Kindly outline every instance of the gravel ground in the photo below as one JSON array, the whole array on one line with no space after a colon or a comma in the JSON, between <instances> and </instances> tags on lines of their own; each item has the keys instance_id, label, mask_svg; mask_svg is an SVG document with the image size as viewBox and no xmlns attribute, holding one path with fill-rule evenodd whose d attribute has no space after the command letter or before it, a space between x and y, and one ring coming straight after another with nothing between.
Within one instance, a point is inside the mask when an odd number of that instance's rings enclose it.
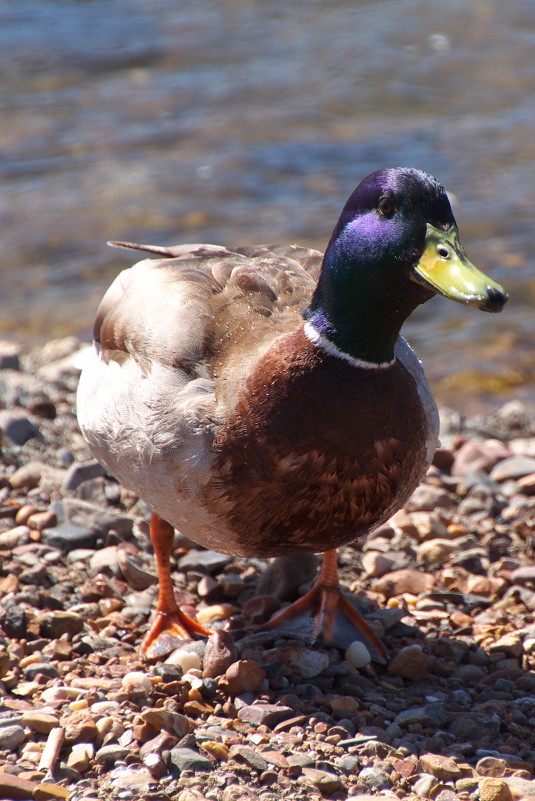
<instances>
[{"instance_id":1,"label":"gravel ground","mask_svg":"<svg viewBox=\"0 0 535 801\"><path fill-rule=\"evenodd\" d=\"M340 559L344 584L353 589L389 650L389 665L375 667L357 647L346 652L309 646L295 636L254 634L261 622L310 582L316 558L274 561L238 559L204 551L177 534L174 556L176 589L185 604L197 604L199 619L215 631L207 642L189 643L160 665L141 662L137 649L155 603L156 585L144 505L92 461L77 428L73 407L82 347L74 337L52 342L30 354L13 344L0 343L0 428L3 433L0 478L0 799L147 799L151 801L253 801L389 798L470 799L488 801L535 798L535 569L533 558L535 491L535 410L513 401L489 416L467 420L452 410L442 410L442 445L426 478L402 511L357 547L341 549Z\"/></svg>"}]
</instances>

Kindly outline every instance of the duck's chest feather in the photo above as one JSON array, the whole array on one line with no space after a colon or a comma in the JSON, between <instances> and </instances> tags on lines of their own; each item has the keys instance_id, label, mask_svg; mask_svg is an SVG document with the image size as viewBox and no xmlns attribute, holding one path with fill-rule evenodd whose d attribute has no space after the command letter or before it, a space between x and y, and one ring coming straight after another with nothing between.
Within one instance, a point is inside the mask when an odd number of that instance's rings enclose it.
<instances>
[{"instance_id":1,"label":"duck's chest feather","mask_svg":"<svg viewBox=\"0 0 535 801\"><path fill-rule=\"evenodd\" d=\"M237 550L263 556L304 551L323 551L354 540L358 535L388 518L410 495L420 480L425 463L426 421L414 379L399 361L384 369L359 368L312 345L301 328L293 334L280 338L261 360L245 384L233 412L217 432L213 445L216 457L212 479L207 490L207 507L222 517L233 532Z\"/></svg>"}]
</instances>

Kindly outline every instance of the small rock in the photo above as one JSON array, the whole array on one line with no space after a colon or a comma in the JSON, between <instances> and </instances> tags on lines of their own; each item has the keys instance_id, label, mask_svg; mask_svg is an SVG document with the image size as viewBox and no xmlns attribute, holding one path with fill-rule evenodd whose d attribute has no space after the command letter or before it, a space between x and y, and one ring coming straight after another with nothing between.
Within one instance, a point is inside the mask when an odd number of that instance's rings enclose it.
<instances>
[{"instance_id":1,"label":"small rock","mask_svg":"<svg viewBox=\"0 0 535 801\"><path fill-rule=\"evenodd\" d=\"M271 729L280 722L294 716L294 710L286 706L264 703L258 703L242 707L238 713L238 718L257 726L264 725Z\"/></svg>"},{"instance_id":2,"label":"small rock","mask_svg":"<svg viewBox=\"0 0 535 801\"><path fill-rule=\"evenodd\" d=\"M142 796L146 798L150 785L154 784L154 779L149 769L145 766L139 766L130 765L119 767L109 773L109 777L111 781L111 786L121 798L121 791L131 793L138 797Z\"/></svg>"},{"instance_id":3,"label":"small rock","mask_svg":"<svg viewBox=\"0 0 535 801\"><path fill-rule=\"evenodd\" d=\"M368 576L374 578L379 577L393 570L396 565L396 560L392 557L377 551L370 550L362 555L362 567Z\"/></svg>"},{"instance_id":4,"label":"small rock","mask_svg":"<svg viewBox=\"0 0 535 801\"><path fill-rule=\"evenodd\" d=\"M507 778L506 780L512 795L513 799L525 799L535 797L535 780L529 780L524 778L512 776Z\"/></svg>"},{"instance_id":5,"label":"small rock","mask_svg":"<svg viewBox=\"0 0 535 801\"><path fill-rule=\"evenodd\" d=\"M224 674L237 659L237 650L234 641L234 639L230 633L219 630L210 636L207 641L203 663L203 677L208 678L213 678Z\"/></svg>"},{"instance_id":6,"label":"small rock","mask_svg":"<svg viewBox=\"0 0 535 801\"><path fill-rule=\"evenodd\" d=\"M204 772L211 771L213 767L213 761L191 748L177 746L170 751L170 760L172 765L181 772L186 770L190 770L196 772Z\"/></svg>"},{"instance_id":7,"label":"small rock","mask_svg":"<svg viewBox=\"0 0 535 801\"><path fill-rule=\"evenodd\" d=\"M188 553L179 560L179 569L200 570L209 573L214 573L224 568L231 561L231 557L211 550L205 550L191 549Z\"/></svg>"},{"instance_id":8,"label":"small rock","mask_svg":"<svg viewBox=\"0 0 535 801\"><path fill-rule=\"evenodd\" d=\"M416 681L420 680L427 674L428 660L428 656L418 644L403 647L390 662L387 668L389 675L398 676Z\"/></svg>"},{"instance_id":9,"label":"small rock","mask_svg":"<svg viewBox=\"0 0 535 801\"><path fill-rule=\"evenodd\" d=\"M209 625L218 620L225 620L232 616L237 611L235 606L234 606L229 603L218 603L202 608L197 611L197 621L204 625Z\"/></svg>"},{"instance_id":10,"label":"small rock","mask_svg":"<svg viewBox=\"0 0 535 801\"><path fill-rule=\"evenodd\" d=\"M32 681L36 676L40 674L50 678L59 678L59 671L52 663L38 662L29 665L24 670L24 678L29 681Z\"/></svg>"},{"instance_id":11,"label":"small rock","mask_svg":"<svg viewBox=\"0 0 535 801\"><path fill-rule=\"evenodd\" d=\"M337 791L341 786L341 781L339 777L332 773L322 770L304 767L302 770L302 776L297 780L301 783L309 784L318 789L323 796L328 796ZM301 778L304 780L302 783Z\"/></svg>"},{"instance_id":12,"label":"small rock","mask_svg":"<svg viewBox=\"0 0 535 801\"><path fill-rule=\"evenodd\" d=\"M497 482L503 482L512 479L517 479L535 472L535 459L526 457L512 457L503 460L493 469L490 475L491 479Z\"/></svg>"},{"instance_id":13,"label":"small rock","mask_svg":"<svg viewBox=\"0 0 535 801\"><path fill-rule=\"evenodd\" d=\"M4 799L31 799L36 788L36 783L12 774L0 771L0 797Z\"/></svg>"},{"instance_id":14,"label":"small rock","mask_svg":"<svg viewBox=\"0 0 535 801\"><path fill-rule=\"evenodd\" d=\"M499 734L500 726L500 722L498 716L485 716L480 714L468 713L459 715L452 723L449 728L449 732L455 736L459 742L470 742L477 746L493 746Z\"/></svg>"},{"instance_id":15,"label":"small rock","mask_svg":"<svg viewBox=\"0 0 535 801\"><path fill-rule=\"evenodd\" d=\"M28 622L26 612L23 606L16 604L14 604L8 608L2 622L2 627L8 637L16 639L22 638L26 635Z\"/></svg>"},{"instance_id":16,"label":"small rock","mask_svg":"<svg viewBox=\"0 0 535 801\"><path fill-rule=\"evenodd\" d=\"M141 716L144 721L152 726L159 731L164 730L177 736L177 737L182 738L191 731L191 725L187 717L176 712L162 708L156 708L143 709Z\"/></svg>"},{"instance_id":17,"label":"small rock","mask_svg":"<svg viewBox=\"0 0 535 801\"><path fill-rule=\"evenodd\" d=\"M144 673L140 671L133 671L126 674L125 675L122 680L122 686L125 692L136 698L147 698L153 691L153 686L149 677Z\"/></svg>"},{"instance_id":18,"label":"small rock","mask_svg":"<svg viewBox=\"0 0 535 801\"><path fill-rule=\"evenodd\" d=\"M453 759L448 757L429 753L420 755L420 761L424 771L431 774L437 778L445 781L454 780L460 777L462 772Z\"/></svg>"},{"instance_id":19,"label":"small rock","mask_svg":"<svg viewBox=\"0 0 535 801\"><path fill-rule=\"evenodd\" d=\"M59 725L59 719L57 715L49 713L42 712L31 710L23 713L22 720L23 725L26 726L39 734L48 735L52 729Z\"/></svg>"},{"instance_id":20,"label":"small rock","mask_svg":"<svg viewBox=\"0 0 535 801\"><path fill-rule=\"evenodd\" d=\"M79 633L83 630L84 626L82 618L77 613L54 610L55 611L45 612L40 614L35 618L35 622L39 627L41 637L58 638L65 634L72 636Z\"/></svg>"},{"instance_id":21,"label":"small rock","mask_svg":"<svg viewBox=\"0 0 535 801\"><path fill-rule=\"evenodd\" d=\"M7 725L5 726L0 726L0 750L14 751L25 741L25 735L23 727L18 725Z\"/></svg>"},{"instance_id":22,"label":"small rock","mask_svg":"<svg viewBox=\"0 0 535 801\"><path fill-rule=\"evenodd\" d=\"M288 648L283 651L282 657L283 661L287 662L293 669L305 679L310 679L319 675L324 669L328 667L330 662L328 654L324 651L314 650L303 648Z\"/></svg>"},{"instance_id":23,"label":"small rock","mask_svg":"<svg viewBox=\"0 0 535 801\"><path fill-rule=\"evenodd\" d=\"M95 531L89 528L65 522L48 529L45 529L42 533L42 541L49 545L66 553L79 548L88 548L95 549L97 542L97 535Z\"/></svg>"},{"instance_id":24,"label":"small rock","mask_svg":"<svg viewBox=\"0 0 535 801\"><path fill-rule=\"evenodd\" d=\"M360 641L356 640L345 650L345 659L356 668L363 668L371 662L371 656L369 651L365 644Z\"/></svg>"},{"instance_id":25,"label":"small rock","mask_svg":"<svg viewBox=\"0 0 535 801\"><path fill-rule=\"evenodd\" d=\"M94 459L83 462L78 462L73 464L68 468L63 480L62 489L65 492L72 492L82 483L88 480L100 477L105 475L105 470L101 464Z\"/></svg>"},{"instance_id":26,"label":"small rock","mask_svg":"<svg viewBox=\"0 0 535 801\"><path fill-rule=\"evenodd\" d=\"M407 728L418 724L423 727L443 728L449 721L449 716L440 701L423 706L405 709L396 715L394 722L402 728Z\"/></svg>"},{"instance_id":27,"label":"small rock","mask_svg":"<svg viewBox=\"0 0 535 801\"><path fill-rule=\"evenodd\" d=\"M7 410L0 410L0 430L15 444L20 446L24 445L27 441L40 435L39 430L23 412Z\"/></svg>"},{"instance_id":28,"label":"small rock","mask_svg":"<svg viewBox=\"0 0 535 801\"><path fill-rule=\"evenodd\" d=\"M478 785L479 797L480 801L512 801L513 797L507 781L501 778L489 777L481 780Z\"/></svg>"},{"instance_id":29,"label":"small rock","mask_svg":"<svg viewBox=\"0 0 535 801\"><path fill-rule=\"evenodd\" d=\"M518 568L512 571L511 576L511 582L514 584L518 584L535 583L535 564L531 565L525 565Z\"/></svg>"},{"instance_id":30,"label":"small rock","mask_svg":"<svg viewBox=\"0 0 535 801\"><path fill-rule=\"evenodd\" d=\"M43 511L35 512L28 518L27 525L32 529L40 531L53 526L57 524L57 518L55 512L51 510L45 510Z\"/></svg>"},{"instance_id":31,"label":"small rock","mask_svg":"<svg viewBox=\"0 0 535 801\"><path fill-rule=\"evenodd\" d=\"M392 787L392 781L389 775L382 769L375 767L368 767L361 770L358 775L358 780L367 787L375 791L389 789Z\"/></svg>"},{"instance_id":32,"label":"small rock","mask_svg":"<svg viewBox=\"0 0 535 801\"><path fill-rule=\"evenodd\" d=\"M455 507L456 501L444 489L427 484L421 484L414 492L404 508L408 511L432 511L438 508L442 508L449 509Z\"/></svg>"},{"instance_id":33,"label":"small rock","mask_svg":"<svg viewBox=\"0 0 535 801\"><path fill-rule=\"evenodd\" d=\"M491 439L483 442L473 440L469 440L462 445L456 453L451 471L453 476L464 477L476 471L481 471L488 473L501 461L505 459L510 455L507 446L498 440Z\"/></svg>"},{"instance_id":34,"label":"small rock","mask_svg":"<svg viewBox=\"0 0 535 801\"><path fill-rule=\"evenodd\" d=\"M249 746L238 744L231 747L229 755L232 758L238 759L259 772L267 770L268 764L262 755Z\"/></svg>"},{"instance_id":35,"label":"small rock","mask_svg":"<svg viewBox=\"0 0 535 801\"><path fill-rule=\"evenodd\" d=\"M404 568L387 574L380 578L375 580L372 585L373 590L384 595L388 598L407 593L411 593L417 595L421 593L430 591L435 584L435 576L431 574L408 568Z\"/></svg>"},{"instance_id":36,"label":"small rock","mask_svg":"<svg viewBox=\"0 0 535 801\"><path fill-rule=\"evenodd\" d=\"M225 688L231 696L240 695L245 692L250 692L254 693L258 691L262 682L265 678L265 672L261 666L256 662L252 660L239 660L231 665L225 673L223 680Z\"/></svg>"},{"instance_id":37,"label":"small rock","mask_svg":"<svg viewBox=\"0 0 535 801\"><path fill-rule=\"evenodd\" d=\"M175 665L181 667L184 673L192 669L201 669L201 660L199 656L196 652L182 649L177 649L171 653L169 657L165 660L165 664Z\"/></svg>"},{"instance_id":38,"label":"small rock","mask_svg":"<svg viewBox=\"0 0 535 801\"><path fill-rule=\"evenodd\" d=\"M456 550L458 546L454 540L450 540L435 538L424 542L419 545L417 551L417 562L424 565L426 567L441 566L448 556Z\"/></svg>"},{"instance_id":39,"label":"small rock","mask_svg":"<svg viewBox=\"0 0 535 801\"><path fill-rule=\"evenodd\" d=\"M73 745L71 752L67 759L67 765L81 773L85 771L89 768L90 764L94 757L95 750L93 743L78 743Z\"/></svg>"},{"instance_id":40,"label":"small rock","mask_svg":"<svg viewBox=\"0 0 535 801\"><path fill-rule=\"evenodd\" d=\"M103 746L96 752L94 760L98 764L103 764L114 763L119 760L123 760L129 753L129 749L116 743Z\"/></svg>"}]
</instances>

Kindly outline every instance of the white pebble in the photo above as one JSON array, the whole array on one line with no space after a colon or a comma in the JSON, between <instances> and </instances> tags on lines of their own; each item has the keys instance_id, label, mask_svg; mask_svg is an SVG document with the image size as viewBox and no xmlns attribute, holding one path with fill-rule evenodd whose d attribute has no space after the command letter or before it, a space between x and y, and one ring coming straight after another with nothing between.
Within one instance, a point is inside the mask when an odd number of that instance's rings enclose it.
<instances>
[{"instance_id":1,"label":"white pebble","mask_svg":"<svg viewBox=\"0 0 535 801\"><path fill-rule=\"evenodd\" d=\"M357 640L352 643L346 650L345 655L346 660L356 668L363 668L371 662L371 656L369 651L365 644Z\"/></svg>"},{"instance_id":2,"label":"white pebble","mask_svg":"<svg viewBox=\"0 0 535 801\"><path fill-rule=\"evenodd\" d=\"M141 671L133 671L124 675L122 682L123 689L127 692L135 691L139 692L140 690L145 691L148 695L152 693L153 687L151 680L146 674Z\"/></svg>"},{"instance_id":3,"label":"white pebble","mask_svg":"<svg viewBox=\"0 0 535 801\"><path fill-rule=\"evenodd\" d=\"M201 669L201 660L197 653L178 649L171 654L165 661L168 664L180 665L185 673L186 671L193 669Z\"/></svg>"}]
</instances>

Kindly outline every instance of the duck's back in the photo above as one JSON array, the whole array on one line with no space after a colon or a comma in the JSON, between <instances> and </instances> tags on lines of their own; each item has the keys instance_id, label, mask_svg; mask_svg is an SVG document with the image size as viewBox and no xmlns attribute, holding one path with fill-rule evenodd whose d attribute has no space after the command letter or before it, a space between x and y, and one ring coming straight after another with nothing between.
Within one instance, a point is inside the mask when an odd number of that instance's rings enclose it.
<instances>
[{"instance_id":1,"label":"duck's back","mask_svg":"<svg viewBox=\"0 0 535 801\"><path fill-rule=\"evenodd\" d=\"M397 347L398 363L387 370L361 370L315 346L305 334L300 312L308 305L321 263L321 254L301 248L251 248L233 252L213 246L184 246L163 250L164 259L146 260L123 272L106 293L96 316L94 354L80 381L78 408L80 425L96 457L121 481L146 500L151 508L196 541L222 551L262 555L334 548L384 519L408 497L420 479L436 443L436 410L418 360L401 339Z\"/></svg>"}]
</instances>

